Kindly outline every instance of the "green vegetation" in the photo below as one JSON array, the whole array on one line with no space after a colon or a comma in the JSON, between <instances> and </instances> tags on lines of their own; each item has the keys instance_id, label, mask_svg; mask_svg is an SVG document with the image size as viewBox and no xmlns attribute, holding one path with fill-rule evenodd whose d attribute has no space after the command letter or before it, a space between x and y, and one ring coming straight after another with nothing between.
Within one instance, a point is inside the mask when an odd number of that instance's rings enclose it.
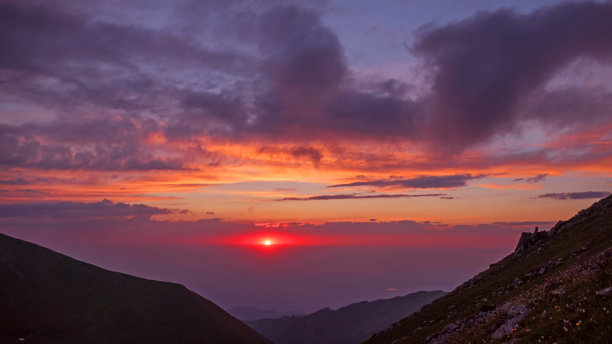
<instances>
[{"instance_id":1,"label":"green vegetation","mask_svg":"<svg viewBox=\"0 0 612 344\"><path fill-rule=\"evenodd\" d=\"M604 289L612 286L612 197L607 197L568 221L555 226L549 235L519 253L510 255L445 296L424 307L421 311L402 320L387 330L372 337L367 343L558 343L612 343L612 315L612 292L605 294Z\"/></svg>"}]
</instances>

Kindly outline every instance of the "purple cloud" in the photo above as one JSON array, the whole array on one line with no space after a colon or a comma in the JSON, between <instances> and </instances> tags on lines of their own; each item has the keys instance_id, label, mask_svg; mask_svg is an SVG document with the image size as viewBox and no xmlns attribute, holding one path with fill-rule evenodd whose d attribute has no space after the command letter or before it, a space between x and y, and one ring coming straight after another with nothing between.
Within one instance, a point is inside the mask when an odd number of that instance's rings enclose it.
<instances>
[{"instance_id":1,"label":"purple cloud","mask_svg":"<svg viewBox=\"0 0 612 344\"><path fill-rule=\"evenodd\" d=\"M584 192L580 192L558 193L548 193L536 196L539 198L548 198L558 200L565 200L586 199L603 198L612 194L610 192L602 191L588 191Z\"/></svg>"},{"instance_id":2,"label":"purple cloud","mask_svg":"<svg viewBox=\"0 0 612 344\"><path fill-rule=\"evenodd\" d=\"M0 218L45 218L75 220L82 220L90 218L103 218L107 219L131 217L148 218L153 215L169 214L175 211L173 210L148 206L143 204L137 204L115 203L105 199L103 201L92 203L68 202L36 202L28 203L0 204Z\"/></svg>"},{"instance_id":3,"label":"purple cloud","mask_svg":"<svg viewBox=\"0 0 612 344\"><path fill-rule=\"evenodd\" d=\"M368 181L331 185L328 188L341 187L371 186L376 187L393 187L417 189L442 188L453 188L467 186L468 181L485 177L485 175L479 175L464 174L460 175L430 176L419 177L407 179L392 179Z\"/></svg>"},{"instance_id":4,"label":"purple cloud","mask_svg":"<svg viewBox=\"0 0 612 344\"><path fill-rule=\"evenodd\" d=\"M178 16L144 23L129 15L117 18L97 12L106 5L62 1L62 6L43 5L33 0L0 4L0 41L5 49L0 53L2 76L0 101L40 107L54 120L37 123L3 124L0 128L0 165L7 167L107 170L148 169L180 169L196 155L218 165L223 160L207 156L206 146L160 154L144 140L153 134L175 141L197 142L201 137L247 141L270 140L306 148L291 154L318 163L323 155L307 148L317 139L372 139L411 142L454 154L497 135L516 131L518 124L532 119L548 125L575 125L587 115L592 126L610 119L611 98L608 91L575 89L548 90L545 83L581 56L606 63L612 51L608 24L612 19L612 3L565 3L524 14L509 10L482 12L471 18L443 26L429 26L417 32L411 51L425 62L433 82L431 91L418 98L406 98L409 86L396 79L371 82L368 87L354 80L338 35L322 20L322 6L260 3L256 10L251 3L242 1L168 5ZM125 4L132 15L143 9Z\"/></svg>"},{"instance_id":5,"label":"purple cloud","mask_svg":"<svg viewBox=\"0 0 612 344\"><path fill-rule=\"evenodd\" d=\"M529 183L537 183L545 180L548 175L547 173L543 173L545 174L540 174L530 177L522 178L518 178L514 179L514 182L519 182L523 181Z\"/></svg>"},{"instance_id":6,"label":"purple cloud","mask_svg":"<svg viewBox=\"0 0 612 344\"><path fill-rule=\"evenodd\" d=\"M534 226L547 225L551 225L551 226L555 224L555 221L518 221L513 222L494 222L493 225L506 226Z\"/></svg>"},{"instance_id":7,"label":"purple cloud","mask_svg":"<svg viewBox=\"0 0 612 344\"><path fill-rule=\"evenodd\" d=\"M19 178L3 180L0 180L0 185L27 185L31 183L31 182L25 179L19 177Z\"/></svg>"},{"instance_id":8,"label":"purple cloud","mask_svg":"<svg viewBox=\"0 0 612 344\"><path fill-rule=\"evenodd\" d=\"M300 201L323 200L333 200L356 199L366 199L389 198L407 198L428 197L432 197L443 196L446 194L378 194L370 195L348 194L337 194L333 195L322 195L306 197L289 197L276 200L279 201Z\"/></svg>"},{"instance_id":9,"label":"purple cloud","mask_svg":"<svg viewBox=\"0 0 612 344\"><path fill-rule=\"evenodd\" d=\"M553 75L579 57L588 57L606 62L612 53L612 37L609 24L612 20L612 3L583 2L579 3L569 2L540 9L528 14L520 14L511 10L501 10L493 12L482 12L471 18L441 27L426 27L422 29L412 50L416 54L426 59L428 64L437 70L430 99L432 109L426 120L426 131L430 141L441 149L455 151L490 138L493 134L512 131L522 118L517 108L521 99L542 87ZM536 119L550 116L548 112L542 114L533 112L528 115ZM572 115L571 121L584 120L584 117ZM599 114L603 111L608 109L598 109Z\"/></svg>"}]
</instances>

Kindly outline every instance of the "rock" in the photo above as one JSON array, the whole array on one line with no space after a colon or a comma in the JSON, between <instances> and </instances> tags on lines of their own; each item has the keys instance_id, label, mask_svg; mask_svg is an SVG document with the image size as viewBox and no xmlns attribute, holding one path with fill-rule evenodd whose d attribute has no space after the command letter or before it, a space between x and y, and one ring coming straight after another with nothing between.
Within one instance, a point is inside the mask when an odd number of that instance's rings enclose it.
<instances>
[{"instance_id":1,"label":"rock","mask_svg":"<svg viewBox=\"0 0 612 344\"><path fill-rule=\"evenodd\" d=\"M525 305L513 305L508 311L507 313L510 318L503 324L499 328L494 331L492 335L492 339L498 339L510 334L518 327L519 322L525 318L528 313L528 307Z\"/></svg>"},{"instance_id":2,"label":"rock","mask_svg":"<svg viewBox=\"0 0 612 344\"><path fill-rule=\"evenodd\" d=\"M510 290L518 288L519 286L523 284L523 281L521 279L517 278L506 288Z\"/></svg>"},{"instance_id":3,"label":"rock","mask_svg":"<svg viewBox=\"0 0 612 344\"><path fill-rule=\"evenodd\" d=\"M596 293L597 296L605 296L611 293L612 293L612 287L608 287L598 291Z\"/></svg>"},{"instance_id":4,"label":"rock","mask_svg":"<svg viewBox=\"0 0 612 344\"><path fill-rule=\"evenodd\" d=\"M537 231L533 233L527 232L522 233L514 253L517 254L541 242L545 239L549 237L549 232L545 231Z\"/></svg>"},{"instance_id":5,"label":"rock","mask_svg":"<svg viewBox=\"0 0 612 344\"><path fill-rule=\"evenodd\" d=\"M558 288L560 289L553 290L551 293L551 294L556 295L561 295L565 294L565 290L562 288Z\"/></svg>"}]
</instances>

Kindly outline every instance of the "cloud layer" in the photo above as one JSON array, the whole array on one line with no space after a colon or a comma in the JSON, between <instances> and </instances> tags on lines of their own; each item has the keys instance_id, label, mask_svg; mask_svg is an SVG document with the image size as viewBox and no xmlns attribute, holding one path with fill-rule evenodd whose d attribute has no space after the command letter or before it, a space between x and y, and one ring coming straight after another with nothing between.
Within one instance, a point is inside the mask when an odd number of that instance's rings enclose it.
<instances>
[{"instance_id":1,"label":"cloud layer","mask_svg":"<svg viewBox=\"0 0 612 344\"><path fill-rule=\"evenodd\" d=\"M0 124L1 166L10 167L98 170L155 170L187 168L196 160L212 166L224 162L224 157L210 154L207 144L230 141L266 145L282 142L297 147L290 153L318 165L324 155L308 143L315 141L348 143L355 140L400 141L443 154L459 154L466 149L488 143L497 136L520 132L523 124L533 120L543 127L585 129L584 120L597 124L609 124L611 96L605 89L564 88L551 90L546 83L577 59L589 59L606 65L611 55L612 3L563 3L522 15L512 10L481 12L465 20L445 25L428 25L417 31L409 52L422 61L422 69L430 74L432 82L429 92L417 98L405 97L406 84L392 78L373 85L355 79L339 37L322 19L325 7L252 3L246 0L217 5L165 4L176 17L139 22L136 9L125 4L126 17L112 18L98 13L101 6L63 2L61 6L49 6L32 1L2 3L0 13L0 40L5 48L0 55L0 102L39 109L52 120ZM195 20L199 13L208 19L204 24ZM0 110L12 116L9 105Z\"/></svg>"},{"instance_id":2,"label":"cloud layer","mask_svg":"<svg viewBox=\"0 0 612 344\"><path fill-rule=\"evenodd\" d=\"M479 175L463 174L461 175L429 176L425 176L407 179L395 178L383 180L375 180L332 185L327 186L331 188L344 187L355 187L361 186L384 187L405 188L416 189L445 188L454 188L466 186L468 181L485 177L484 175Z\"/></svg>"},{"instance_id":3,"label":"cloud layer","mask_svg":"<svg viewBox=\"0 0 612 344\"><path fill-rule=\"evenodd\" d=\"M538 195L537 198L548 198L556 200L566 200L589 199L597 199L606 197L610 195L610 192L602 191L586 191L584 192L578 192L556 193L549 193Z\"/></svg>"}]
</instances>

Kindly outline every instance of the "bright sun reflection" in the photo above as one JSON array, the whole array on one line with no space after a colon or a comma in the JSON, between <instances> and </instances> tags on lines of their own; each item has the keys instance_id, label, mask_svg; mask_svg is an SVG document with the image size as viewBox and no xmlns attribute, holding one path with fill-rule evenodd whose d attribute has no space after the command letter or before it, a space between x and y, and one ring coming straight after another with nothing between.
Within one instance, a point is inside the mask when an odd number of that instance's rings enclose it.
<instances>
[{"instance_id":1,"label":"bright sun reflection","mask_svg":"<svg viewBox=\"0 0 612 344\"><path fill-rule=\"evenodd\" d=\"M264 243L264 245L269 246L272 244L271 240L265 240Z\"/></svg>"}]
</instances>

